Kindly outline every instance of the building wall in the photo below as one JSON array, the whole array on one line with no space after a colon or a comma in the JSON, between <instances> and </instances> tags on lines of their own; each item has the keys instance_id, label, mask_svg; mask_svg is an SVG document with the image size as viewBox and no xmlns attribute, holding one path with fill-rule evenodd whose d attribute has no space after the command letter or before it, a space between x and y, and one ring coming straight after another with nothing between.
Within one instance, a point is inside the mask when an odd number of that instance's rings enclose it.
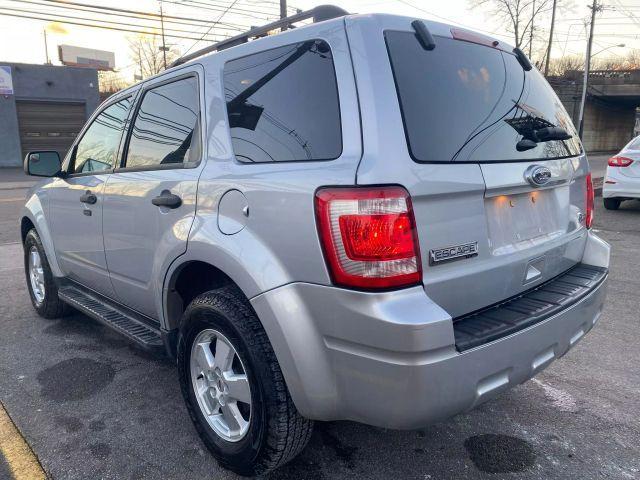
<instances>
[{"instance_id":1,"label":"building wall","mask_svg":"<svg viewBox=\"0 0 640 480\"><path fill-rule=\"evenodd\" d=\"M21 64L0 61L0 65L6 65L11 66L12 72L14 95L0 95L0 167L15 166L22 165L22 155L18 127L16 101L27 100L71 102L81 102L85 103L86 114L85 119L92 113L99 104L98 83L97 70L89 68L85 68Z\"/></svg>"}]
</instances>

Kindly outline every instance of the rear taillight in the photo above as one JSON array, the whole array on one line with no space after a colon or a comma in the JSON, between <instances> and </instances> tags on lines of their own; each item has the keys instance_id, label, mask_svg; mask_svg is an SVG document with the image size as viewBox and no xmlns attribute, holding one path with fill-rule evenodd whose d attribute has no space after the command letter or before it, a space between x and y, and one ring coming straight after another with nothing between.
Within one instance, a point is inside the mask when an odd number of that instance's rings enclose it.
<instances>
[{"instance_id":1,"label":"rear taillight","mask_svg":"<svg viewBox=\"0 0 640 480\"><path fill-rule=\"evenodd\" d=\"M585 225L587 228L591 228L593 223L594 215L594 190L592 180L592 176L590 172L586 177L586 208Z\"/></svg>"},{"instance_id":2,"label":"rear taillight","mask_svg":"<svg viewBox=\"0 0 640 480\"><path fill-rule=\"evenodd\" d=\"M609 166L614 167L627 167L633 163L633 160L626 157L620 156L616 156L609 158L608 163Z\"/></svg>"},{"instance_id":3,"label":"rear taillight","mask_svg":"<svg viewBox=\"0 0 640 480\"><path fill-rule=\"evenodd\" d=\"M348 188L323 188L316 193L316 210L319 232L325 256L334 282L343 286L370 289L384 289L404 287L421 282L421 269L418 243L413 212L409 195L404 188L393 186Z\"/></svg>"}]
</instances>

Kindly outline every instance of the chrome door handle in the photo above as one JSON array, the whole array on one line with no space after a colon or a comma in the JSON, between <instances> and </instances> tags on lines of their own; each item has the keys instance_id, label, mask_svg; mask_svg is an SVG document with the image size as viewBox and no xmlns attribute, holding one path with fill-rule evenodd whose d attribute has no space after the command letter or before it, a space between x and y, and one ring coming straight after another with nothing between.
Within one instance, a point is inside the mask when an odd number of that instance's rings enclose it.
<instances>
[{"instance_id":1,"label":"chrome door handle","mask_svg":"<svg viewBox=\"0 0 640 480\"><path fill-rule=\"evenodd\" d=\"M182 202L181 198L177 195L173 194L168 190L164 190L160 195L153 198L152 200L152 204L161 207L165 207L173 209L177 208L181 206Z\"/></svg>"},{"instance_id":2,"label":"chrome door handle","mask_svg":"<svg viewBox=\"0 0 640 480\"><path fill-rule=\"evenodd\" d=\"M90 204L94 204L98 201L96 195L92 194L91 191L87 190L80 198L80 201L83 203Z\"/></svg>"}]
</instances>

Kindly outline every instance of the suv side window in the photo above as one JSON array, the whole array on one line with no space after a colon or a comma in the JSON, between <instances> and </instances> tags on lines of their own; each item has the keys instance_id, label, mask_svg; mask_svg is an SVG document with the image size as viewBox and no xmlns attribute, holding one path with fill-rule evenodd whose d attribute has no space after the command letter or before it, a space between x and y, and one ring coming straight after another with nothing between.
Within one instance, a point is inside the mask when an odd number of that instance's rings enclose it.
<instances>
[{"instance_id":1,"label":"suv side window","mask_svg":"<svg viewBox=\"0 0 640 480\"><path fill-rule=\"evenodd\" d=\"M338 91L332 55L329 45L322 40L311 40L261 52L227 62L224 68L224 84L228 118L231 134L233 149L238 162L272 162L314 160L330 160L338 158L342 151L342 139Z\"/></svg>"},{"instance_id":2,"label":"suv side window","mask_svg":"<svg viewBox=\"0 0 640 480\"><path fill-rule=\"evenodd\" d=\"M68 171L72 174L76 173L101 172L109 171L114 167L122 134L131 104L132 98L128 97L105 108L92 122L76 146L72 166Z\"/></svg>"},{"instance_id":3,"label":"suv side window","mask_svg":"<svg viewBox=\"0 0 640 480\"><path fill-rule=\"evenodd\" d=\"M194 77L188 77L147 90L138 108L131 132L126 159L125 168L160 168L164 166L181 166L185 164L196 163L200 160L200 137L199 122L200 114L198 80Z\"/></svg>"}]
</instances>

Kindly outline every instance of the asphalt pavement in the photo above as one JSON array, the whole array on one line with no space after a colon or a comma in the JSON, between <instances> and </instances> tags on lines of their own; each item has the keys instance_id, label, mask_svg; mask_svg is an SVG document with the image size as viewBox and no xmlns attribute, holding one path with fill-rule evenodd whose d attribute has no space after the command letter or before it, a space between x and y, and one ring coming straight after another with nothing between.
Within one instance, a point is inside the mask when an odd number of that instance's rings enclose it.
<instances>
[{"instance_id":1,"label":"asphalt pavement","mask_svg":"<svg viewBox=\"0 0 640 480\"><path fill-rule=\"evenodd\" d=\"M638 254L640 243L640 202L625 202L618 212L604 211L598 198L595 229L613 246L608 301L598 325L570 352L532 380L474 410L421 430L398 432L346 422L318 423L310 444L298 459L269 477L273 479L486 479L640 479L640 359ZM24 280L21 246L18 241L17 217L26 189L0 189L0 353L0 401L51 479L138 479L237 478L217 466L197 436L184 407L174 366L166 360L149 355L122 337L80 313L54 322L37 317L30 304ZM9 469L0 454L0 478L8 476Z\"/></svg>"}]
</instances>

